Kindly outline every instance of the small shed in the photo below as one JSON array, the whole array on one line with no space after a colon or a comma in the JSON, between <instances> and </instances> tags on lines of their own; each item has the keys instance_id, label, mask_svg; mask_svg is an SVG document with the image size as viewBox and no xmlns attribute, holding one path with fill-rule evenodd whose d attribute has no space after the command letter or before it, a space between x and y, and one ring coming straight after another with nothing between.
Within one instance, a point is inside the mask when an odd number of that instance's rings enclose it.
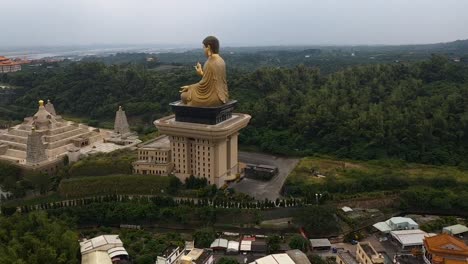
<instances>
[{"instance_id":1,"label":"small shed","mask_svg":"<svg viewBox=\"0 0 468 264\"><path fill-rule=\"evenodd\" d=\"M454 225L446 227L443 228L442 232L445 233L452 235L454 235L458 236L459 235L463 235L464 233L468 233L468 227L465 226L460 224L455 224L457 225Z\"/></svg>"},{"instance_id":2,"label":"small shed","mask_svg":"<svg viewBox=\"0 0 468 264\"><path fill-rule=\"evenodd\" d=\"M329 240L325 238L321 238L323 239L311 239L309 240L311 244L312 250L330 250L331 248L331 244Z\"/></svg>"},{"instance_id":3,"label":"small shed","mask_svg":"<svg viewBox=\"0 0 468 264\"><path fill-rule=\"evenodd\" d=\"M239 250L242 252L251 252L252 242L253 241L247 240L242 240L240 244L240 246Z\"/></svg>"},{"instance_id":4,"label":"small shed","mask_svg":"<svg viewBox=\"0 0 468 264\"><path fill-rule=\"evenodd\" d=\"M228 241L227 239L219 238L217 239L215 239L211 244L210 248L214 250L215 251L226 251L228 247Z\"/></svg>"},{"instance_id":5,"label":"small shed","mask_svg":"<svg viewBox=\"0 0 468 264\"><path fill-rule=\"evenodd\" d=\"M236 241L229 241L228 244L226 252L226 254L236 254L240 251L239 250L240 243Z\"/></svg>"},{"instance_id":6,"label":"small shed","mask_svg":"<svg viewBox=\"0 0 468 264\"><path fill-rule=\"evenodd\" d=\"M354 211L353 210L353 209L347 206L345 206L341 208L342 211L346 213Z\"/></svg>"}]
</instances>

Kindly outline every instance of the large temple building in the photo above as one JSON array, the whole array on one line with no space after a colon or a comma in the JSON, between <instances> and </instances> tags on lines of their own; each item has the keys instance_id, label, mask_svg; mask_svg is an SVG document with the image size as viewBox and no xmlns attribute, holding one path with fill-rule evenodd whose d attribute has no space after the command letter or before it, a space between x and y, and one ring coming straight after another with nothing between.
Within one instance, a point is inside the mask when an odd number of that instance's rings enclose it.
<instances>
[{"instance_id":1,"label":"large temple building","mask_svg":"<svg viewBox=\"0 0 468 264\"><path fill-rule=\"evenodd\" d=\"M235 100L222 107L214 108L198 108L201 112L197 113L192 110L193 107L185 106L179 103L172 106L176 114L158 119L154 123L162 135L154 140L140 146L138 150L138 160L133 163L134 173L141 174L168 175L172 173L182 181L191 176L207 179L208 184L214 184L219 187L230 181L236 180L241 172L238 160L238 132L247 125L251 117L247 114L233 113ZM209 111L219 111L211 113Z\"/></svg>"},{"instance_id":2,"label":"large temple building","mask_svg":"<svg viewBox=\"0 0 468 264\"><path fill-rule=\"evenodd\" d=\"M161 176L168 175L172 172L173 167L169 137L164 135L158 137L143 144L139 145L138 152L138 160L133 163L133 172L136 174L148 174L157 175Z\"/></svg>"},{"instance_id":3,"label":"large temple building","mask_svg":"<svg viewBox=\"0 0 468 264\"><path fill-rule=\"evenodd\" d=\"M136 136L121 138L117 138L116 143L105 139L116 139L114 132L108 130L96 128L66 120L56 113L54 106L49 100L47 104L40 100L38 110L32 117L25 118L23 123L10 128L6 130L0 130L0 160L11 162L17 164L23 169L51 173L60 167L63 163L64 158L68 157L71 162L78 160L80 157L97 152L109 152L118 149L135 145L141 142ZM119 123L115 126L120 129L125 125L120 122L123 117L119 117ZM128 130L128 124L125 116L125 122Z\"/></svg>"},{"instance_id":4,"label":"large temple building","mask_svg":"<svg viewBox=\"0 0 468 264\"><path fill-rule=\"evenodd\" d=\"M0 73L4 73L20 71L21 69L21 64L17 62L11 60L5 57L1 56L0 57Z\"/></svg>"}]
</instances>

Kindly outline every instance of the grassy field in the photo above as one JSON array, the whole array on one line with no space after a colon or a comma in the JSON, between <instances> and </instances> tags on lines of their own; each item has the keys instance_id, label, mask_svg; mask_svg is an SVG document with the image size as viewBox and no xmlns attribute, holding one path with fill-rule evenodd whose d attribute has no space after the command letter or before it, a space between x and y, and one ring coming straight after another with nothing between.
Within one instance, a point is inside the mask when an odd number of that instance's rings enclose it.
<instances>
[{"instance_id":1,"label":"grassy field","mask_svg":"<svg viewBox=\"0 0 468 264\"><path fill-rule=\"evenodd\" d=\"M392 173L395 174L400 174L413 179L424 178L422 179L446 178L450 177L460 182L468 183L468 171L459 169L458 167L422 165L424 164L405 163L401 161L371 161L367 162L347 160L339 160L328 157L304 157L288 177L288 183L295 184L302 184L300 183L310 184L321 183L325 181L327 177L333 177L339 180L346 180L354 178L360 174L372 174L376 175Z\"/></svg>"},{"instance_id":2,"label":"grassy field","mask_svg":"<svg viewBox=\"0 0 468 264\"><path fill-rule=\"evenodd\" d=\"M68 179L61 182L58 191L61 197L66 198L70 198L92 196L98 195L121 194L163 194L167 192L167 188L169 184L169 177L161 177L153 175L108 175L110 176L88 177L84 177Z\"/></svg>"}]
</instances>

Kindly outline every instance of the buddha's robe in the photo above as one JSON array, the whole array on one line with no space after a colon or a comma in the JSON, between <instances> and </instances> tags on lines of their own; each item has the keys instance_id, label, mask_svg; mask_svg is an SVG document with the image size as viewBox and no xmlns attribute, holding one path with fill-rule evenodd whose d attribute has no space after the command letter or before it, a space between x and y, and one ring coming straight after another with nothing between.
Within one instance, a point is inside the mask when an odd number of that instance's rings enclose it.
<instances>
[{"instance_id":1,"label":"buddha's robe","mask_svg":"<svg viewBox=\"0 0 468 264\"><path fill-rule=\"evenodd\" d=\"M228 102L228 91L227 87L225 63L223 59L217 54L209 57L202 68L204 73L202 79L197 83L190 85L186 91L181 93L181 99L185 104L190 106L205 107L218 106Z\"/></svg>"}]
</instances>

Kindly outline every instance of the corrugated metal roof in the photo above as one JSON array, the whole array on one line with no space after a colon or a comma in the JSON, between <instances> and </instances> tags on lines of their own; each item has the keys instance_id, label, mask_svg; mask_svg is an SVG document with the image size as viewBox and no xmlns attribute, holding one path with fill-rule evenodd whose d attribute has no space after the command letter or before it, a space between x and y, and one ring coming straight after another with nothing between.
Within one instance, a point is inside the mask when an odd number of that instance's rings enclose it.
<instances>
[{"instance_id":1,"label":"corrugated metal roof","mask_svg":"<svg viewBox=\"0 0 468 264\"><path fill-rule=\"evenodd\" d=\"M454 225L446 227L443 228L443 232L448 233L454 235L462 234L463 233L468 232L468 227L465 226L460 224L455 224L457 225Z\"/></svg>"},{"instance_id":2,"label":"corrugated metal roof","mask_svg":"<svg viewBox=\"0 0 468 264\"><path fill-rule=\"evenodd\" d=\"M309 240L313 248L318 247L331 247L331 244L329 240L327 239L311 239Z\"/></svg>"}]
</instances>

